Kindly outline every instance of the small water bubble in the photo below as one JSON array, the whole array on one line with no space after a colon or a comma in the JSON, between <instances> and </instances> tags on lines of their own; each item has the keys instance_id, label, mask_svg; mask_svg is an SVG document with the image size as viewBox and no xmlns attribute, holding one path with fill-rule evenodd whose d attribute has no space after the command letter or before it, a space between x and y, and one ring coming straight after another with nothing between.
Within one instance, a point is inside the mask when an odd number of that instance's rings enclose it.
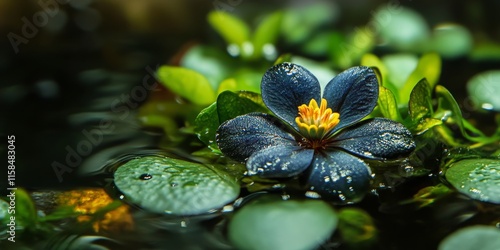
<instances>
[{"instance_id":1,"label":"small water bubble","mask_svg":"<svg viewBox=\"0 0 500 250\"><path fill-rule=\"evenodd\" d=\"M281 196L282 200L286 200L285 201L290 199L290 195L286 194L282 194Z\"/></svg>"},{"instance_id":2,"label":"small water bubble","mask_svg":"<svg viewBox=\"0 0 500 250\"><path fill-rule=\"evenodd\" d=\"M120 195L119 198L121 200L125 199L125 196L124 195Z\"/></svg>"},{"instance_id":3,"label":"small water bubble","mask_svg":"<svg viewBox=\"0 0 500 250\"><path fill-rule=\"evenodd\" d=\"M139 179L144 180L149 180L153 178L153 176L147 173L143 174L139 177Z\"/></svg>"},{"instance_id":4,"label":"small water bubble","mask_svg":"<svg viewBox=\"0 0 500 250\"><path fill-rule=\"evenodd\" d=\"M171 188L172 187L175 187L179 185L178 183L174 182L170 183Z\"/></svg>"},{"instance_id":5,"label":"small water bubble","mask_svg":"<svg viewBox=\"0 0 500 250\"><path fill-rule=\"evenodd\" d=\"M184 220L182 220L180 224L182 228L186 228L187 226L187 222Z\"/></svg>"},{"instance_id":6,"label":"small water bubble","mask_svg":"<svg viewBox=\"0 0 500 250\"><path fill-rule=\"evenodd\" d=\"M324 182L327 183L331 181L329 180L331 180L329 176L325 176L324 178Z\"/></svg>"}]
</instances>

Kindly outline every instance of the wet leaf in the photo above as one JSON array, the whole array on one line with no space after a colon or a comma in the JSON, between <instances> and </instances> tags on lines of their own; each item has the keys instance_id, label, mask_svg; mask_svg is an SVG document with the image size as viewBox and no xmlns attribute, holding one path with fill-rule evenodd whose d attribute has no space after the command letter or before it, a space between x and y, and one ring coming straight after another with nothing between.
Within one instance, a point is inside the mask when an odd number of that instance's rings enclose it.
<instances>
[{"instance_id":1,"label":"wet leaf","mask_svg":"<svg viewBox=\"0 0 500 250\"><path fill-rule=\"evenodd\" d=\"M471 250L475 249L486 250L497 250L500 245L500 230L492 226L475 225L460 229L449 235L440 242L438 249L441 250Z\"/></svg>"},{"instance_id":2,"label":"wet leaf","mask_svg":"<svg viewBox=\"0 0 500 250\"><path fill-rule=\"evenodd\" d=\"M262 197L246 205L238 211L230 222L228 228L229 239L240 249L272 249L277 250L284 249L288 250L299 249L314 249L329 238L336 228L338 220L336 213L328 204L320 200L305 200L301 201L291 200L282 200L281 197Z\"/></svg>"},{"instance_id":3,"label":"wet leaf","mask_svg":"<svg viewBox=\"0 0 500 250\"><path fill-rule=\"evenodd\" d=\"M460 192L476 200L498 204L500 204L500 160L490 159L466 159L450 164L445 173L446 178L450 184L451 184Z\"/></svg>"},{"instance_id":4,"label":"wet leaf","mask_svg":"<svg viewBox=\"0 0 500 250\"><path fill-rule=\"evenodd\" d=\"M431 90L429 84L425 78L420 80L414 88L410 94L409 109L410 118L414 121L418 121L426 117L430 117L432 114L432 109Z\"/></svg>"},{"instance_id":5,"label":"wet leaf","mask_svg":"<svg viewBox=\"0 0 500 250\"><path fill-rule=\"evenodd\" d=\"M228 44L236 44L241 46L243 43L249 41L250 37L250 30L247 24L242 20L235 16L224 11L213 11L208 14L208 21L213 28L221 35Z\"/></svg>"},{"instance_id":6,"label":"wet leaf","mask_svg":"<svg viewBox=\"0 0 500 250\"><path fill-rule=\"evenodd\" d=\"M206 213L214 209L219 209L236 198L239 193L239 184L225 172L214 168L210 168L204 165L171 158L155 156L148 156L132 160L119 167L114 174L114 182L117 188L125 195L126 199L152 212L179 215L193 215Z\"/></svg>"},{"instance_id":7,"label":"wet leaf","mask_svg":"<svg viewBox=\"0 0 500 250\"><path fill-rule=\"evenodd\" d=\"M195 120L195 128L194 130L200 140L210 147L213 150L218 150L218 146L215 142L215 137L216 131L220 124L225 121L236 117L237 116L253 112L267 112L263 105L260 95L247 91L243 91L236 93L229 91L225 91L218 95L217 101L201 111Z\"/></svg>"},{"instance_id":8,"label":"wet leaf","mask_svg":"<svg viewBox=\"0 0 500 250\"><path fill-rule=\"evenodd\" d=\"M237 116L253 112L265 112L265 109L263 107L249 99L241 96L236 93L229 91L225 91L220 94L217 99L217 111L219 118L219 122L221 123L225 121L236 117Z\"/></svg>"},{"instance_id":9,"label":"wet leaf","mask_svg":"<svg viewBox=\"0 0 500 250\"><path fill-rule=\"evenodd\" d=\"M467 86L468 93L472 100L475 105L484 109L489 110L494 110L500 113L500 83L500 70L491 70L493 71L488 71L478 74L473 77L468 81Z\"/></svg>"},{"instance_id":10,"label":"wet leaf","mask_svg":"<svg viewBox=\"0 0 500 250\"><path fill-rule=\"evenodd\" d=\"M215 100L216 96L215 92L211 85L205 77L199 73L193 70L185 68L169 66L161 66L157 73L161 83L173 92L196 104L207 105L211 103Z\"/></svg>"},{"instance_id":11,"label":"wet leaf","mask_svg":"<svg viewBox=\"0 0 500 250\"><path fill-rule=\"evenodd\" d=\"M200 140L207 145L213 150L218 149L218 147L215 141L215 136L217 128L220 124L218 115L217 110L217 103L215 102L209 106L201 111L198 115L195 120L195 126L194 131Z\"/></svg>"}]
</instances>

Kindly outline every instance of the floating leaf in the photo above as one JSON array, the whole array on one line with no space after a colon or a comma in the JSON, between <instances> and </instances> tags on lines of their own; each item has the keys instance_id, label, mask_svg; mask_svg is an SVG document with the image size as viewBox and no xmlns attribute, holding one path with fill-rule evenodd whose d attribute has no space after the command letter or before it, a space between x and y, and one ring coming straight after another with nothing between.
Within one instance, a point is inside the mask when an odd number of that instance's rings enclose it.
<instances>
[{"instance_id":1,"label":"floating leaf","mask_svg":"<svg viewBox=\"0 0 500 250\"><path fill-rule=\"evenodd\" d=\"M498 250L500 245L500 230L492 226L486 226L478 225L476 226L471 226L464 228L460 229L449 235L444 239L440 242L438 249L441 250L475 250L473 249L482 250Z\"/></svg>"},{"instance_id":2,"label":"floating leaf","mask_svg":"<svg viewBox=\"0 0 500 250\"><path fill-rule=\"evenodd\" d=\"M213 28L221 35L228 44L236 44L241 46L245 42L249 41L250 37L250 30L246 23L237 17L228 13L224 11L213 11L208 14L208 21Z\"/></svg>"},{"instance_id":3,"label":"floating leaf","mask_svg":"<svg viewBox=\"0 0 500 250\"><path fill-rule=\"evenodd\" d=\"M207 105L213 102L216 97L214 90L206 78L198 72L186 68L167 66L161 66L157 73L161 83L173 92L196 104Z\"/></svg>"},{"instance_id":4,"label":"floating leaf","mask_svg":"<svg viewBox=\"0 0 500 250\"><path fill-rule=\"evenodd\" d=\"M500 204L500 160L488 159L466 159L450 164L448 167L445 174L447 180L451 184L460 192L474 199L486 202Z\"/></svg>"},{"instance_id":5,"label":"floating leaf","mask_svg":"<svg viewBox=\"0 0 500 250\"><path fill-rule=\"evenodd\" d=\"M180 215L193 215L206 213L214 209L218 209L237 198L239 191L239 184L225 172L214 168L210 168L204 165L171 158L155 156L147 156L140 158L131 160L118 168L114 174L114 182L116 186L125 196L130 201L140 206L145 209L153 212Z\"/></svg>"},{"instance_id":6,"label":"floating leaf","mask_svg":"<svg viewBox=\"0 0 500 250\"><path fill-rule=\"evenodd\" d=\"M228 228L229 239L240 249L270 249L277 250L284 249L288 250L301 249L314 249L329 238L337 226L338 219L336 214L330 205L320 200L306 200L302 201L290 200L282 200L280 196L279 198L266 196L246 205L238 211L230 222Z\"/></svg>"},{"instance_id":7,"label":"floating leaf","mask_svg":"<svg viewBox=\"0 0 500 250\"><path fill-rule=\"evenodd\" d=\"M500 70L494 70L490 71L486 71L474 76L468 81L467 86L468 93L472 100L475 105L484 109L489 110L494 110L500 113L500 83Z\"/></svg>"}]
</instances>

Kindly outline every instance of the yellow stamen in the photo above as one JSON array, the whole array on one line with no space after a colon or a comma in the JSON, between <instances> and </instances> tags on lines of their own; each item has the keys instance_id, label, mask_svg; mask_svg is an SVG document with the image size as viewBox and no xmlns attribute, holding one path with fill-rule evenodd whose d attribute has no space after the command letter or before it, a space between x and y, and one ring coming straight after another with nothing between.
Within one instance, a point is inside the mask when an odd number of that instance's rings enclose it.
<instances>
[{"instance_id":1,"label":"yellow stamen","mask_svg":"<svg viewBox=\"0 0 500 250\"><path fill-rule=\"evenodd\" d=\"M327 103L326 99L322 98L320 106L318 106L316 100L312 99L309 103L309 105L303 104L298 107L298 111L299 116L295 120L299 128L300 132L310 140L320 140L339 123L339 113L333 112L331 108L327 108Z\"/></svg>"}]
</instances>

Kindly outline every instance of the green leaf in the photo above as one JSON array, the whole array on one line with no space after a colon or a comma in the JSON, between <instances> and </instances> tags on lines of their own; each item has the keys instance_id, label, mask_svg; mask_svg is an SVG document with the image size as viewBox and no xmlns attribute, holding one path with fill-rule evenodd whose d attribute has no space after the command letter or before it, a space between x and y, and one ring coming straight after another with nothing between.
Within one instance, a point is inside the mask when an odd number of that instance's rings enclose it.
<instances>
[{"instance_id":1,"label":"green leaf","mask_svg":"<svg viewBox=\"0 0 500 250\"><path fill-rule=\"evenodd\" d=\"M416 68L410 75L406 81L404 85L400 91L399 99L400 103L408 103L410 96L410 94L414 87L421 79L426 78L429 84L431 89L433 89L437 82L439 78L441 70L441 59L437 53L427 53L420 58Z\"/></svg>"},{"instance_id":2,"label":"green leaf","mask_svg":"<svg viewBox=\"0 0 500 250\"><path fill-rule=\"evenodd\" d=\"M291 200L282 200L281 197L264 196L246 205L242 209L238 210L230 222L228 228L228 234L229 238L238 249L259 249L287 250L316 249L320 244L328 239L336 228L338 220L337 215L330 205L320 200L305 200L301 201Z\"/></svg>"},{"instance_id":3,"label":"green leaf","mask_svg":"<svg viewBox=\"0 0 500 250\"><path fill-rule=\"evenodd\" d=\"M363 210L356 208L342 208L338 214L339 218L339 230L343 240L345 242L352 247L361 247L366 248L375 242L377 238L378 233L373 220L370 215Z\"/></svg>"},{"instance_id":4,"label":"green leaf","mask_svg":"<svg viewBox=\"0 0 500 250\"><path fill-rule=\"evenodd\" d=\"M231 57L224 51L205 45L197 45L190 48L182 57L179 63L182 67L191 69L201 74L207 78L213 89L217 89L221 81L227 78L235 69L237 64L235 59Z\"/></svg>"},{"instance_id":5,"label":"green leaf","mask_svg":"<svg viewBox=\"0 0 500 250\"><path fill-rule=\"evenodd\" d=\"M126 199L139 206L145 209L153 212L177 215L194 215L207 213L214 209L218 209L237 198L240 189L238 183L224 171L208 167L205 165L166 157L154 156L148 156L131 160L118 168L114 174L114 182L117 188L122 192Z\"/></svg>"},{"instance_id":6,"label":"green leaf","mask_svg":"<svg viewBox=\"0 0 500 250\"><path fill-rule=\"evenodd\" d=\"M266 46L274 46L280 33L282 19L283 19L283 12L275 12L264 19L260 24L254 33L252 41L254 49L254 57L258 58L263 55L266 59L267 58L271 59L276 56L275 53L276 50L274 48L274 54L270 54L263 48Z\"/></svg>"},{"instance_id":7,"label":"green leaf","mask_svg":"<svg viewBox=\"0 0 500 250\"><path fill-rule=\"evenodd\" d=\"M492 159L486 159L467 159L452 163L447 168L445 174L447 181L452 185L460 192L476 200L498 204L500 204L500 160Z\"/></svg>"},{"instance_id":8,"label":"green leaf","mask_svg":"<svg viewBox=\"0 0 500 250\"><path fill-rule=\"evenodd\" d=\"M37 222L37 213L33 201L28 193L23 189L18 189L10 193L15 192L15 200L16 204L15 209L16 224L19 223L19 225L28 228L34 229Z\"/></svg>"},{"instance_id":9,"label":"green leaf","mask_svg":"<svg viewBox=\"0 0 500 250\"><path fill-rule=\"evenodd\" d=\"M492 226L475 225L477 226L471 226L457 230L443 239L439 245L438 250L475 250L473 249L482 250L498 250L500 243L500 230Z\"/></svg>"},{"instance_id":10,"label":"green leaf","mask_svg":"<svg viewBox=\"0 0 500 250\"><path fill-rule=\"evenodd\" d=\"M382 86L379 86L379 96L378 103L380 111L383 115L385 117L396 121L400 121L401 122L403 120L400 113L399 114L398 108L395 97L394 96L392 92L388 89Z\"/></svg>"},{"instance_id":11,"label":"green leaf","mask_svg":"<svg viewBox=\"0 0 500 250\"><path fill-rule=\"evenodd\" d=\"M482 144L486 144L494 142L499 139L497 134L491 137L485 136L481 131L476 128L462 117L462 113L458 104L451 94L444 86L438 85L435 89L438 100L438 110L436 110L436 114L433 116L442 120L450 120L458 126L462 135L468 140ZM474 133L474 135L469 135L468 131Z\"/></svg>"},{"instance_id":12,"label":"green leaf","mask_svg":"<svg viewBox=\"0 0 500 250\"><path fill-rule=\"evenodd\" d=\"M215 141L215 137L216 131L219 125L220 125L219 118L217 111L217 103L215 102L209 106L201 111L198 115L195 120L195 126L194 130L200 140L208 146L213 150L218 150L218 147Z\"/></svg>"},{"instance_id":13,"label":"green leaf","mask_svg":"<svg viewBox=\"0 0 500 250\"><path fill-rule=\"evenodd\" d=\"M413 121L417 122L424 118L430 117L433 112L432 106L431 91L430 85L425 78L420 80L417 84L413 89L410 95L409 106L409 111L410 117Z\"/></svg>"},{"instance_id":14,"label":"green leaf","mask_svg":"<svg viewBox=\"0 0 500 250\"><path fill-rule=\"evenodd\" d=\"M247 24L239 18L224 11L213 11L208 14L208 21L211 26L221 35L228 44L236 44L241 46L244 43L250 40L250 30Z\"/></svg>"},{"instance_id":15,"label":"green leaf","mask_svg":"<svg viewBox=\"0 0 500 250\"><path fill-rule=\"evenodd\" d=\"M333 22L338 17L340 12L339 9L335 3L330 1L331 2L319 2L303 5L305 4L300 4L297 6L293 6L285 11L284 13L282 25L282 34L285 38L285 41L292 44L297 44L305 41L321 26Z\"/></svg>"},{"instance_id":16,"label":"green leaf","mask_svg":"<svg viewBox=\"0 0 500 250\"><path fill-rule=\"evenodd\" d=\"M196 71L179 67L165 66L161 66L157 73L161 83L173 92L196 104L207 105L213 102L216 97L215 92L206 78Z\"/></svg>"},{"instance_id":17,"label":"green leaf","mask_svg":"<svg viewBox=\"0 0 500 250\"><path fill-rule=\"evenodd\" d=\"M389 72L387 81L388 81L392 84L398 89L402 88L411 74L417 67L419 59L415 54L400 53L398 54L390 54L385 56L381 59L383 63L386 67L388 72Z\"/></svg>"},{"instance_id":18,"label":"green leaf","mask_svg":"<svg viewBox=\"0 0 500 250\"><path fill-rule=\"evenodd\" d=\"M468 81L467 86L468 93L473 102L476 106L487 110L491 110L500 111L500 83L500 70L493 70L489 71L483 72L474 76Z\"/></svg>"},{"instance_id":19,"label":"green leaf","mask_svg":"<svg viewBox=\"0 0 500 250\"><path fill-rule=\"evenodd\" d=\"M436 126L442 125L443 123L441 120L433 118L424 118L418 121L412 122L411 126L409 126L410 131L415 135L419 135Z\"/></svg>"},{"instance_id":20,"label":"green leaf","mask_svg":"<svg viewBox=\"0 0 500 250\"><path fill-rule=\"evenodd\" d=\"M227 120L234 118L237 116L245 114L252 112L265 112L265 109L248 98L242 97L236 93L230 91L226 91L221 93L218 97L217 102L217 111L219 118L219 122L222 123Z\"/></svg>"},{"instance_id":21,"label":"green leaf","mask_svg":"<svg viewBox=\"0 0 500 250\"><path fill-rule=\"evenodd\" d=\"M200 112L195 120L195 132L200 140L210 147L213 150L218 151L218 147L215 141L215 137L216 131L220 124L225 121L236 117L237 116L253 112L268 112L264 105L259 94L243 91L236 93L229 91L225 91L218 95L217 102L214 103Z\"/></svg>"},{"instance_id":22,"label":"green leaf","mask_svg":"<svg viewBox=\"0 0 500 250\"><path fill-rule=\"evenodd\" d=\"M422 49L429 36L429 28L424 18L417 12L411 9L398 5L396 10L393 4L389 4L382 7L373 14L373 18L371 22L375 26L373 30L377 31L381 39L389 45L401 50L418 51Z\"/></svg>"}]
</instances>

